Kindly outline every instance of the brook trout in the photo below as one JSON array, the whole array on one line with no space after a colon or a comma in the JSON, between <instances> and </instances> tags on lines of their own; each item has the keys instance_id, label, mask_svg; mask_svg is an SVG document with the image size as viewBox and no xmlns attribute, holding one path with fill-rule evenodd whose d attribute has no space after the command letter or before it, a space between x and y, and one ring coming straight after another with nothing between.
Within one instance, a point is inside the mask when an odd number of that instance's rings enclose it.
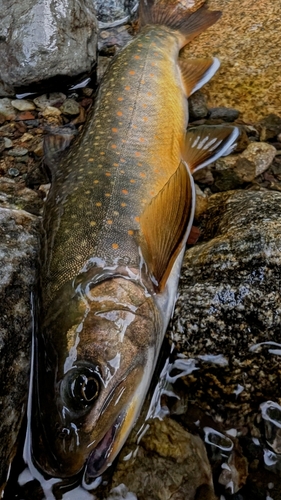
<instances>
[{"instance_id":1,"label":"brook trout","mask_svg":"<svg viewBox=\"0 0 281 500\"><path fill-rule=\"evenodd\" d=\"M219 66L218 59L196 60L180 60L179 50L195 36L218 20L221 13L208 11L204 6L194 13L176 4L155 3L151 0L142 0L140 8L141 32L113 60L102 82L95 104L82 133L60 160L60 153L68 142L67 137L51 138L46 143L48 159L51 148L53 160L49 165L52 173L52 185L45 207L41 278L41 310L36 339L36 353L32 421L32 454L35 464L48 475L65 478L79 473L86 463L86 478L99 476L112 462L122 447L138 416L149 386L165 332L173 310L184 249L193 220L195 197L192 173L229 151L239 133L235 127L207 127L186 129L188 121L187 97L209 80Z\"/></svg>"}]
</instances>

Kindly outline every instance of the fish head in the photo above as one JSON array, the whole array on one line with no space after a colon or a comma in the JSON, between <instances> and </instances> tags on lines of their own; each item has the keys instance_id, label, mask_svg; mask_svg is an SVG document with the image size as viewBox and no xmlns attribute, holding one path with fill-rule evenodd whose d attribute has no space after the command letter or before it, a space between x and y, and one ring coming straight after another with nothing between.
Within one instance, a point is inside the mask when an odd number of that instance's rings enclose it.
<instances>
[{"instance_id":1,"label":"fish head","mask_svg":"<svg viewBox=\"0 0 281 500\"><path fill-rule=\"evenodd\" d=\"M71 477L79 473L86 463L87 475L93 478L99 476L112 462L122 447L139 414L152 377L159 349L160 330L161 323L154 299L143 287L130 280L117 277L100 283L88 288L86 293L74 301L74 313L70 304L65 304L65 312L56 316L49 325L53 330L52 336L45 335L44 346L38 346L38 361L35 375L34 404L32 428L32 455L34 461L44 473L57 477ZM66 319L64 328L62 322L67 316L72 318L70 324Z\"/></svg>"}]
</instances>

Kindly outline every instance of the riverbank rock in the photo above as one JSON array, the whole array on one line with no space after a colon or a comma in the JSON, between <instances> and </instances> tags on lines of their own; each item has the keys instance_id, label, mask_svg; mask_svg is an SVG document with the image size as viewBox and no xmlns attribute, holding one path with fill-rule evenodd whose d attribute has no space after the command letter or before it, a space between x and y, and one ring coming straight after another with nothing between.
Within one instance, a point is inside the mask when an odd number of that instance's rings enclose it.
<instances>
[{"instance_id":1,"label":"riverbank rock","mask_svg":"<svg viewBox=\"0 0 281 500\"><path fill-rule=\"evenodd\" d=\"M128 445L123 450L113 477L112 487L116 487L121 483L125 483L127 488L136 495L138 500L182 500L191 500L198 499L215 500L211 471L203 441L198 436L194 436L184 430L180 424L170 419L161 420L155 419L150 423L149 428L142 438L135 458L128 461L122 461L129 449Z\"/></svg>"},{"instance_id":2,"label":"riverbank rock","mask_svg":"<svg viewBox=\"0 0 281 500\"><path fill-rule=\"evenodd\" d=\"M75 76L91 70L96 60L97 28L95 13L93 3L87 0L81 0L77 2L73 0L51 0L47 2L43 0L28 0L19 3L9 0L3 3L0 15L0 46L1 72L2 87L6 85L6 89L27 86L50 79L59 75L62 82L64 78Z\"/></svg>"},{"instance_id":3,"label":"riverbank rock","mask_svg":"<svg viewBox=\"0 0 281 500\"><path fill-rule=\"evenodd\" d=\"M248 480L256 483L264 472L264 464L274 472L280 469L278 458L270 444L280 426L278 416L281 412L280 369L281 337L280 321L281 311L280 271L281 267L281 193L261 190L218 193L209 197L207 210L201 219L201 242L186 252L178 291L179 295L170 329L171 338L186 363L194 363L190 375L184 376L184 393L188 395L188 407L181 417L188 429L204 434L206 426L214 430L213 446L209 431L206 443L223 454L223 443L219 446L216 432L229 433L228 441L234 437L233 449L249 463L250 474ZM234 460L229 445L228 461L225 467L229 474ZM242 474L244 478L241 485L238 480L233 493L247 481L246 462ZM265 438L267 432L269 415L271 420L270 440ZM267 416L261 414L261 405L268 405ZM274 483L280 488L280 478L275 477ZM256 498L248 491L244 498ZM269 455L274 458L271 463L266 459ZM266 485L262 484L264 495Z\"/></svg>"},{"instance_id":4,"label":"riverbank rock","mask_svg":"<svg viewBox=\"0 0 281 500\"><path fill-rule=\"evenodd\" d=\"M31 293L35 285L36 263L38 248L38 218L22 210L0 208L0 256L1 260L0 279L0 296L1 304L0 327L0 399L1 411L0 434L0 493L3 488L7 479L9 467L16 452L18 441L18 435L25 412L28 392L32 319L31 314Z\"/></svg>"},{"instance_id":5,"label":"riverbank rock","mask_svg":"<svg viewBox=\"0 0 281 500\"><path fill-rule=\"evenodd\" d=\"M94 0L93 2L96 10L97 18L100 24L100 27L104 27L112 25L114 23L115 25L124 23L130 19L130 18L137 10L139 2L138 0Z\"/></svg>"},{"instance_id":6,"label":"riverbank rock","mask_svg":"<svg viewBox=\"0 0 281 500\"><path fill-rule=\"evenodd\" d=\"M208 6L209 10L222 10L222 16L219 21L186 46L184 53L187 58L217 56L221 62L220 69L203 90L207 96L210 107L226 106L240 110L240 118L246 121L256 121L272 112L281 116L281 96L280 92L281 78L278 63L280 56L280 44L279 35L281 27L280 6L278 2L273 2L250 0L208 0Z\"/></svg>"}]
</instances>

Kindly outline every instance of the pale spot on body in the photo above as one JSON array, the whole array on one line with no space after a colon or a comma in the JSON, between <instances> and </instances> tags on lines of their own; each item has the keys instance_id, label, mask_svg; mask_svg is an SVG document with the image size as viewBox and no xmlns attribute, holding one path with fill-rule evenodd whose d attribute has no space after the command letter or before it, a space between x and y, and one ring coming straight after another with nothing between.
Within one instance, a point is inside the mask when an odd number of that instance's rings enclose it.
<instances>
[{"instance_id":1,"label":"pale spot on body","mask_svg":"<svg viewBox=\"0 0 281 500\"><path fill-rule=\"evenodd\" d=\"M101 207L102 205L102 203L100 202L96 202L96 204L95 204L97 207Z\"/></svg>"},{"instance_id":2,"label":"pale spot on body","mask_svg":"<svg viewBox=\"0 0 281 500\"><path fill-rule=\"evenodd\" d=\"M96 226L96 221L90 221L90 226L92 226L92 227Z\"/></svg>"}]
</instances>

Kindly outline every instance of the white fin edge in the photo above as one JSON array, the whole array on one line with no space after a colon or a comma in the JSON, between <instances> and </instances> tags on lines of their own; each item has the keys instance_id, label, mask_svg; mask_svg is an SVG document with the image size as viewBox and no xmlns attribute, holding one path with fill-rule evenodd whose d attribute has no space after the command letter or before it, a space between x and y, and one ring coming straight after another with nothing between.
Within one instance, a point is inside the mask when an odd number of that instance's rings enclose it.
<instances>
[{"instance_id":1,"label":"white fin edge","mask_svg":"<svg viewBox=\"0 0 281 500\"><path fill-rule=\"evenodd\" d=\"M218 58L214 57L213 59L213 63L205 73L202 79L197 82L197 83L190 94L191 95L205 85L214 75L219 68L220 66L220 62Z\"/></svg>"},{"instance_id":2,"label":"white fin edge","mask_svg":"<svg viewBox=\"0 0 281 500\"><path fill-rule=\"evenodd\" d=\"M240 131L238 127L233 127L233 129L227 140L221 149L220 147L215 154L207 160L205 161L193 170L193 174L194 173L212 163L222 156L227 156L231 151L232 153L232 148L236 146L235 145L234 143L238 137L240 133Z\"/></svg>"}]
</instances>

